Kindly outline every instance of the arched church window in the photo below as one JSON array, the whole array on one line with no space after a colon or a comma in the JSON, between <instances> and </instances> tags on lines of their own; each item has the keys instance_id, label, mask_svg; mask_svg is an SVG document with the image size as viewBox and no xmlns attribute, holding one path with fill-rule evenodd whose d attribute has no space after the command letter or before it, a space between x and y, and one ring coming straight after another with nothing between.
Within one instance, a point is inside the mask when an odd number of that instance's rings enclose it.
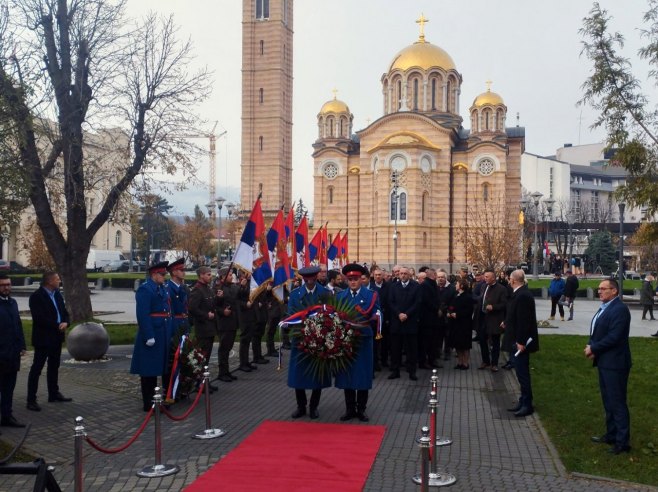
<instances>
[{"instance_id":1,"label":"arched church window","mask_svg":"<svg viewBox=\"0 0 658 492\"><path fill-rule=\"evenodd\" d=\"M399 194L399 220L406 220L407 218L407 196L406 192L403 192Z\"/></svg>"},{"instance_id":2,"label":"arched church window","mask_svg":"<svg viewBox=\"0 0 658 492\"><path fill-rule=\"evenodd\" d=\"M418 110L419 93L419 82L417 78L415 78L413 82L413 108L414 110Z\"/></svg>"},{"instance_id":3,"label":"arched church window","mask_svg":"<svg viewBox=\"0 0 658 492\"><path fill-rule=\"evenodd\" d=\"M446 90L447 94L446 95L446 106L445 110L446 112L450 112L451 108L451 100L452 82L448 81L446 86Z\"/></svg>"},{"instance_id":4,"label":"arched church window","mask_svg":"<svg viewBox=\"0 0 658 492\"><path fill-rule=\"evenodd\" d=\"M259 102L261 105L264 101L264 90L265 89L261 88L259 90Z\"/></svg>"},{"instance_id":5,"label":"arched church window","mask_svg":"<svg viewBox=\"0 0 658 492\"><path fill-rule=\"evenodd\" d=\"M484 183L482 186L482 198L484 202L488 202L490 197L490 187L488 183Z\"/></svg>"},{"instance_id":6,"label":"arched church window","mask_svg":"<svg viewBox=\"0 0 658 492\"><path fill-rule=\"evenodd\" d=\"M432 110L436 110L436 100L437 82L436 78L433 78L431 82L431 108Z\"/></svg>"},{"instance_id":7,"label":"arched church window","mask_svg":"<svg viewBox=\"0 0 658 492\"><path fill-rule=\"evenodd\" d=\"M259 151L262 151L263 149L263 137L261 136L259 136Z\"/></svg>"},{"instance_id":8,"label":"arched church window","mask_svg":"<svg viewBox=\"0 0 658 492\"><path fill-rule=\"evenodd\" d=\"M407 220L407 192L398 190L397 197L394 190L392 190L390 197L390 220Z\"/></svg>"},{"instance_id":9,"label":"arched church window","mask_svg":"<svg viewBox=\"0 0 658 492\"><path fill-rule=\"evenodd\" d=\"M421 209L421 220L424 221L426 220L427 208L428 203L429 195L426 191L422 196Z\"/></svg>"},{"instance_id":10,"label":"arched church window","mask_svg":"<svg viewBox=\"0 0 658 492\"><path fill-rule=\"evenodd\" d=\"M115 236L115 247L121 247L122 245L122 235L121 231L116 231Z\"/></svg>"},{"instance_id":11,"label":"arched church window","mask_svg":"<svg viewBox=\"0 0 658 492\"><path fill-rule=\"evenodd\" d=\"M340 128L339 137L343 137L344 135L344 119L342 118L340 118Z\"/></svg>"},{"instance_id":12,"label":"arched church window","mask_svg":"<svg viewBox=\"0 0 658 492\"><path fill-rule=\"evenodd\" d=\"M334 188L333 186L329 186L328 189L328 202L329 204L333 204L334 194Z\"/></svg>"},{"instance_id":13,"label":"arched church window","mask_svg":"<svg viewBox=\"0 0 658 492\"><path fill-rule=\"evenodd\" d=\"M334 136L334 126L335 126L333 117L329 117L328 119L327 117L327 123L328 137L333 138Z\"/></svg>"},{"instance_id":14,"label":"arched church window","mask_svg":"<svg viewBox=\"0 0 658 492\"><path fill-rule=\"evenodd\" d=\"M264 40L260 40L260 54L261 56L264 55Z\"/></svg>"},{"instance_id":15,"label":"arched church window","mask_svg":"<svg viewBox=\"0 0 658 492\"><path fill-rule=\"evenodd\" d=\"M490 128L490 119L491 115L489 110L485 110L484 113L484 126L485 130L489 130Z\"/></svg>"},{"instance_id":16,"label":"arched church window","mask_svg":"<svg viewBox=\"0 0 658 492\"><path fill-rule=\"evenodd\" d=\"M427 232L423 232L423 248L427 248Z\"/></svg>"},{"instance_id":17,"label":"arched church window","mask_svg":"<svg viewBox=\"0 0 658 492\"><path fill-rule=\"evenodd\" d=\"M401 80L397 80L397 109L399 110L402 106L402 84Z\"/></svg>"}]
</instances>

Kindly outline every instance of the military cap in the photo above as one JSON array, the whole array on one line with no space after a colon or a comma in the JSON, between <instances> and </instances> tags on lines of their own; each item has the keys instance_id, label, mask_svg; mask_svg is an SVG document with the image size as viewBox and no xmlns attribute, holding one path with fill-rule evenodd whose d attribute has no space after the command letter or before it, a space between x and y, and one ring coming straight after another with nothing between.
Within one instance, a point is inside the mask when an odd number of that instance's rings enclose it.
<instances>
[{"instance_id":1,"label":"military cap","mask_svg":"<svg viewBox=\"0 0 658 492\"><path fill-rule=\"evenodd\" d=\"M363 275L367 273L367 269L363 266L359 264L355 263L351 263L344 266L341 273L347 277L352 276L359 276Z\"/></svg>"},{"instance_id":2,"label":"military cap","mask_svg":"<svg viewBox=\"0 0 658 492\"><path fill-rule=\"evenodd\" d=\"M160 273L165 274L167 270L167 267L169 263L168 261L164 261L151 265L148 269L149 274Z\"/></svg>"},{"instance_id":3,"label":"military cap","mask_svg":"<svg viewBox=\"0 0 658 492\"><path fill-rule=\"evenodd\" d=\"M185 262L184 258L179 258L179 259L171 263L169 263L167 267L166 267L169 272L171 272L175 270L185 270Z\"/></svg>"},{"instance_id":4,"label":"military cap","mask_svg":"<svg viewBox=\"0 0 658 492\"><path fill-rule=\"evenodd\" d=\"M313 277L318 275L321 269L317 266L307 266L309 267L305 267L298 270L298 274L302 276L303 277Z\"/></svg>"}]
</instances>

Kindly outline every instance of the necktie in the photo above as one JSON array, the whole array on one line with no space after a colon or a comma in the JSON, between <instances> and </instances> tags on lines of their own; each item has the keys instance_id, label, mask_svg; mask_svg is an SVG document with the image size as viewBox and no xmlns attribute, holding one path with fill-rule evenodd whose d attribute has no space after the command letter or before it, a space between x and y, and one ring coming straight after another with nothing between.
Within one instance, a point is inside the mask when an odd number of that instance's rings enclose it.
<instances>
[{"instance_id":1,"label":"necktie","mask_svg":"<svg viewBox=\"0 0 658 492\"><path fill-rule=\"evenodd\" d=\"M355 298L357 293L357 291L352 291L352 297Z\"/></svg>"}]
</instances>

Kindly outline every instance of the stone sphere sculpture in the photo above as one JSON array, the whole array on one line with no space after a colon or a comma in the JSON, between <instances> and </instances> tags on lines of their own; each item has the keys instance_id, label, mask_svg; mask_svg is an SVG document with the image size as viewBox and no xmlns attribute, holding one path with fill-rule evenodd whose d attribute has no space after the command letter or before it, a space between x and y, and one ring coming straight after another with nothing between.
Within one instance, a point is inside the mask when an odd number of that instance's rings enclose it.
<instances>
[{"instance_id":1,"label":"stone sphere sculpture","mask_svg":"<svg viewBox=\"0 0 658 492\"><path fill-rule=\"evenodd\" d=\"M82 361L86 361L97 360L106 354L110 343L109 336L103 325L92 322L85 322L73 328L68 335L67 340L67 349L69 353L75 360Z\"/></svg>"}]
</instances>

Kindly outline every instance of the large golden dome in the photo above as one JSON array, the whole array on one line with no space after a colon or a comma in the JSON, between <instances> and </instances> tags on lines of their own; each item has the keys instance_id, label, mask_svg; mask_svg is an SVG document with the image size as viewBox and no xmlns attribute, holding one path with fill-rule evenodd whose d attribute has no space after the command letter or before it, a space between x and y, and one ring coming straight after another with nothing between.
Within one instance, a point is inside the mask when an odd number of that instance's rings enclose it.
<instances>
[{"instance_id":1,"label":"large golden dome","mask_svg":"<svg viewBox=\"0 0 658 492\"><path fill-rule=\"evenodd\" d=\"M388 72L397 69L404 71L413 67L417 67L426 70L436 67L440 67L447 71L450 70L456 70L456 66L453 60L447 52L439 47L421 39L413 44L401 50L394 58Z\"/></svg>"},{"instance_id":2,"label":"large golden dome","mask_svg":"<svg viewBox=\"0 0 658 492\"><path fill-rule=\"evenodd\" d=\"M487 91L483 93L476 97L472 106L481 107L488 105L494 106L497 105L504 105L504 101L500 95L494 92L491 92L489 88Z\"/></svg>"},{"instance_id":3,"label":"large golden dome","mask_svg":"<svg viewBox=\"0 0 658 492\"><path fill-rule=\"evenodd\" d=\"M320 110L320 114L337 113L348 113L350 112L349 108L345 102L339 100L334 97L334 99L329 101L324 104Z\"/></svg>"}]
</instances>

